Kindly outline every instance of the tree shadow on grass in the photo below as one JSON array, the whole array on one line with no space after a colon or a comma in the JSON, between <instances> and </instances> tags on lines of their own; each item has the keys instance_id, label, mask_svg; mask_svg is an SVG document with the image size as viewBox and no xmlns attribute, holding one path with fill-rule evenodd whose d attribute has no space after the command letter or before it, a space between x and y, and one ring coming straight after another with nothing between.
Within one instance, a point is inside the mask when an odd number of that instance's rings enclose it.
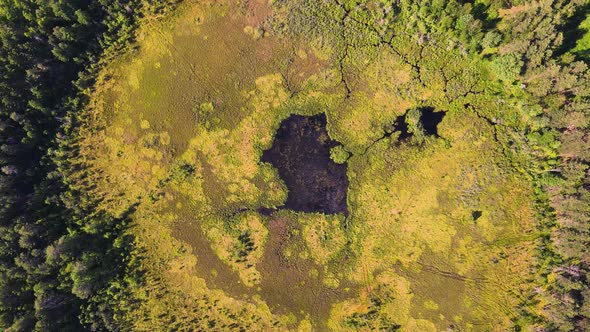
<instances>
[{"instance_id":1,"label":"tree shadow on grass","mask_svg":"<svg viewBox=\"0 0 590 332\"><path fill-rule=\"evenodd\" d=\"M584 5L579 7L576 11L566 22L566 23L557 28L563 33L563 41L560 47L556 49L555 54L557 57L573 50L576 46L578 41L583 38L585 34L589 32L588 30L580 26L585 19L590 15L590 2ZM590 59L590 50L583 50L575 53L580 59L587 61Z\"/></svg>"}]
</instances>

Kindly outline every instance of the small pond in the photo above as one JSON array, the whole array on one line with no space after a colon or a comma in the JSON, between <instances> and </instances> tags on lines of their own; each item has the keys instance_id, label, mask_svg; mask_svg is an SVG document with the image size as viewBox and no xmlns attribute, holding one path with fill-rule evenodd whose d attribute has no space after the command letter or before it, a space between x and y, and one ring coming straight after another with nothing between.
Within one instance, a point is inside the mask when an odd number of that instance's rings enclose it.
<instances>
[{"instance_id":1,"label":"small pond","mask_svg":"<svg viewBox=\"0 0 590 332\"><path fill-rule=\"evenodd\" d=\"M292 115L281 123L271 148L263 152L261 160L270 163L278 169L278 173L288 188L288 197L285 205L281 208L304 212L320 212L328 214L342 213L348 216L347 199L347 191L349 183L346 172L347 164L337 164L330 157L330 149L340 144L330 138L326 129L326 117L324 113L312 116Z\"/></svg>"}]
</instances>

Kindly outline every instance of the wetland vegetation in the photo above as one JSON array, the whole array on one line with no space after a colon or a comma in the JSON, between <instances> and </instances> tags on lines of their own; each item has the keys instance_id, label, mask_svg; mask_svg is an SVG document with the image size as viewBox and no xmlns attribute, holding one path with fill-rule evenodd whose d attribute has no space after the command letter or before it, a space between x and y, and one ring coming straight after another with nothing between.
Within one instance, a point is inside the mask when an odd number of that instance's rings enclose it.
<instances>
[{"instance_id":1,"label":"wetland vegetation","mask_svg":"<svg viewBox=\"0 0 590 332\"><path fill-rule=\"evenodd\" d=\"M0 236L0 327L9 331L260 331L584 331L590 329L590 209L590 92L588 3L583 0L528 1L236 0L116 0L84 1L0 0Z\"/></svg>"}]
</instances>

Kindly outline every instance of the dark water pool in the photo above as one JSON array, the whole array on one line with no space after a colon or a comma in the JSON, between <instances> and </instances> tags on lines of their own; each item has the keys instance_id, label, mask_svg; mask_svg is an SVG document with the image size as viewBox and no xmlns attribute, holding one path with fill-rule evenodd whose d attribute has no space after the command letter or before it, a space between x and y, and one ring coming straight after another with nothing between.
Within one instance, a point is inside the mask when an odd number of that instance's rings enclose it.
<instances>
[{"instance_id":1,"label":"dark water pool","mask_svg":"<svg viewBox=\"0 0 590 332\"><path fill-rule=\"evenodd\" d=\"M445 116L445 112L436 112L433 107L423 107L418 109L420 115L419 120L420 125L424 135L438 136L438 126ZM405 114L397 117L393 125L394 130L390 132L386 132L386 136L394 132L400 132L399 139L404 140L412 136L412 133L409 132L408 120L407 117L408 112Z\"/></svg>"},{"instance_id":2,"label":"dark water pool","mask_svg":"<svg viewBox=\"0 0 590 332\"><path fill-rule=\"evenodd\" d=\"M348 216L347 199L347 191L349 183L346 173L347 165L334 163L330 157L330 149L340 144L330 138L326 129L326 117L324 113L312 116L293 115L282 122L276 134L272 147L268 150L264 151L261 160L270 163L277 168L280 176L285 183L289 191L286 203L282 208L303 212L320 212L328 214L342 213Z\"/></svg>"}]
</instances>

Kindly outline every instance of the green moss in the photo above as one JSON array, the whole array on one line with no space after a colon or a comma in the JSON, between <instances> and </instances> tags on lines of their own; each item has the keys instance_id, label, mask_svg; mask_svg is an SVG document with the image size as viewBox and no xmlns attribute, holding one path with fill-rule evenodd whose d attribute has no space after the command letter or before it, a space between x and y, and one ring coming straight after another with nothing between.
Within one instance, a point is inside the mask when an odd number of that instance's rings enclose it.
<instances>
[{"instance_id":1,"label":"green moss","mask_svg":"<svg viewBox=\"0 0 590 332\"><path fill-rule=\"evenodd\" d=\"M346 162L349 158L350 157L350 153L344 149L344 147L340 145L333 147L330 151L330 157L335 163L342 164Z\"/></svg>"}]
</instances>

